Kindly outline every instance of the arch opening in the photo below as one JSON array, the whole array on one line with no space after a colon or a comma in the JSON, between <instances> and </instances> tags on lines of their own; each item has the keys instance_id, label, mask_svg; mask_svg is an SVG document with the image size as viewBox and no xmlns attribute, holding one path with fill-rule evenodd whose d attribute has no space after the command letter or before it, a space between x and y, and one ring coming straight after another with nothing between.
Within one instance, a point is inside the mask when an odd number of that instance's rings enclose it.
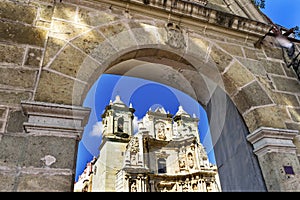
<instances>
[{"instance_id":1,"label":"arch opening","mask_svg":"<svg viewBox=\"0 0 300 200\"><path fill-rule=\"evenodd\" d=\"M248 130L243 120L235 106L228 95L224 91L222 82L220 74L216 74L215 66L207 61L202 63L203 68L197 69L189 62L176 54L170 52L158 54L156 49L154 56L148 48L147 51L141 51L146 54L136 53L125 54L110 64L106 69L102 75L114 75L124 77L132 77L144 80L151 81L171 87L187 95L201 105L207 113L209 127L213 132L210 141L214 149L217 145L217 151L214 155L216 158L216 163L221 172L220 179L223 191L265 191L265 188L258 163L252 151L252 147L245 138L248 133ZM130 98L136 89L127 90L124 98L126 103L130 104ZM111 97L118 95L123 91L124 87L120 87L112 92ZM240 159L246 156L247 160L246 164L240 167ZM246 180L240 176L250 176L254 176ZM237 123L232 123L231 118L234 118ZM232 174L233 178L229 177L228 174ZM242 152L240 156L236 152ZM119 84L119 86L123 86L126 84ZM231 136L235 135L236 139ZM237 133L231 134L233 132Z\"/></svg>"}]
</instances>

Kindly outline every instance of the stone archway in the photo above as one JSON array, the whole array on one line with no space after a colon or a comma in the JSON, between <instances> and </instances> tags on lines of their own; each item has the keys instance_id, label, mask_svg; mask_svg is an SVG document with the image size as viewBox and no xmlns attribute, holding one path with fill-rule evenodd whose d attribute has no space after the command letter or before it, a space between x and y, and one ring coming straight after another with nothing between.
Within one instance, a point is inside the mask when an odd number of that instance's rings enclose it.
<instances>
[{"instance_id":1,"label":"stone archway","mask_svg":"<svg viewBox=\"0 0 300 200\"><path fill-rule=\"evenodd\" d=\"M200 74L192 67L190 63L182 58L179 60L177 55L171 52L150 48L145 50L141 49L137 50L142 56L138 58L137 53L130 52L129 55L135 55L135 57L123 56L128 59L119 63L107 69L106 73L130 76L135 77L142 78L162 83L171 86L188 94L195 99L206 108L210 121L213 132L213 141L220 173L220 177L223 191L266 191L266 188L257 158L253 153L253 148L246 138L249 132L244 121L236 107L228 95L216 84L216 80L210 80L208 76L216 78L218 75L212 73L218 73L214 65L206 64L201 61L197 61L199 66L201 62L204 66L202 69L206 67L210 69L208 74ZM220 79L218 83L223 83ZM240 162L242 157L244 162Z\"/></svg>"},{"instance_id":2,"label":"stone archway","mask_svg":"<svg viewBox=\"0 0 300 200\"><path fill-rule=\"evenodd\" d=\"M40 71L33 102L21 102L23 109L29 120L24 123L25 130L32 136L43 136L43 144L48 145L45 151L49 154L42 159L42 165L38 156L32 163L41 168L41 176L36 176L39 181L43 182L40 177L45 176L49 179L57 175L57 179L51 179L51 190L67 190L73 187L72 178L74 174L77 143L88 116L89 110L81 107L86 94L93 83L102 73L121 73L135 72L132 67L123 71L115 70L115 66L123 64L128 61L161 64L168 67L159 69L163 71L158 79L155 72L152 78L159 82L170 85L192 96L207 109L212 129L214 133L213 137L217 150L216 157L221 173L221 183L226 191L264 191L266 183L267 190L280 190L280 183L272 188L272 184L283 177L279 176L274 179L270 172L274 166L278 169L281 157L289 157L284 160L283 165L295 166L295 171L299 169L295 153L296 149L292 141L297 132L287 129L286 122L290 120L287 108L274 100L277 97L272 90L265 70L258 70L261 63L255 53L264 53L254 48L252 38L239 33L248 40L237 38L224 41L221 36L211 35L207 37L197 33L192 29L188 31L178 26L167 23L163 20L158 20L154 22L150 19L135 20L129 16L125 21L121 20L122 10L114 13L108 12L100 12L100 16L105 16L103 21L90 21L88 26L69 22L68 16L57 12L62 9L57 6L52 23L53 27L47 41L43 66ZM67 141L68 152L61 148L59 153L55 151L56 143L47 142L48 136L54 140ZM259 165L248 141L253 143L255 152L259 154ZM66 9L70 9L71 13L76 11L76 6L68 4ZM264 162L271 156L277 157L269 165ZM31 153L44 147L32 145ZM241 166L239 160L243 155L247 158L245 163ZM186 81L188 88L177 83L182 79ZM281 77L274 76L274 83L280 82ZM168 79L163 78L166 74L171 75ZM274 139L271 135L281 135ZM231 124L236 120L238 124ZM57 186L56 181L62 184ZM276 145L280 143L285 145Z\"/></svg>"}]
</instances>

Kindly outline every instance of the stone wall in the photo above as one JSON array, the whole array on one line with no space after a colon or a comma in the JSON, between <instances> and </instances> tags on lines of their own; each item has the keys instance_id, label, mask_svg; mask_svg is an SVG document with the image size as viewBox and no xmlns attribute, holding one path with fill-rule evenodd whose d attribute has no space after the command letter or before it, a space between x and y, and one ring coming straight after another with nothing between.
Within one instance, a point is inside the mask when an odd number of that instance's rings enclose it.
<instances>
[{"instance_id":1,"label":"stone wall","mask_svg":"<svg viewBox=\"0 0 300 200\"><path fill-rule=\"evenodd\" d=\"M140 60L146 62L155 62L169 66L164 72L137 74L132 75L164 83L186 92L208 109L212 127L216 127L216 134L221 134L227 109L216 112L210 98L217 88L221 88L235 105L250 134L262 134L259 140L249 139L254 146L260 140L265 140L265 127L276 135L275 140L269 141L268 145L260 148L271 148L272 155L264 154L257 154L268 190L296 190L296 186L291 187L287 182L295 181L300 171L297 156L299 152L300 109L299 102L300 89L297 77L292 68L287 68L282 57L282 49L276 46L274 38L268 36L263 40L260 48L255 47L255 43L266 34L270 27L262 17L254 18L254 10L240 17L221 11L215 11L211 8L201 8L203 12L178 14L165 10L159 5L146 5L137 0L130 2L124 1L99 1L63 0L62 2L49 0L0 0L0 158L0 175L2 181L0 187L2 191L72 191L76 162L77 145L89 114L89 109L81 107L87 91L102 73L128 74L133 71L129 69L112 68L117 64L129 60ZM268 163L274 152L279 162L282 154L289 158L281 165L292 165L296 173L291 179L281 175L273 177L271 171L275 170L280 175L281 163ZM282 148L282 142L278 132L290 133L294 136L288 139L293 142ZM180 84L178 72L186 82ZM217 105L221 106L225 103L220 101ZM298 53L300 43L296 43Z\"/></svg>"}]
</instances>

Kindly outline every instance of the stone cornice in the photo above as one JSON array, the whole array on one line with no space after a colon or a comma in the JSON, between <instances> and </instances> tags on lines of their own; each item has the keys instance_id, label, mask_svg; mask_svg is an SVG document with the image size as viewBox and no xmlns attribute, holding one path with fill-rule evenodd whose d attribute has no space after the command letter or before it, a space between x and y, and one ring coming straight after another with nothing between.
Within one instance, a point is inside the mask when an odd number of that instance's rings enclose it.
<instances>
[{"instance_id":1,"label":"stone cornice","mask_svg":"<svg viewBox=\"0 0 300 200\"><path fill-rule=\"evenodd\" d=\"M90 113L90 109L81 107L66 105L48 103L31 101L22 101L21 104L24 114L28 116L28 121L23 123L24 128L26 132L35 135L54 135L64 137L68 137L81 138L82 131L87 122Z\"/></svg>"},{"instance_id":2,"label":"stone cornice","mask_svg":"<svg viewBox=\"0 0 300 200\"><path fill-rule=\"evenodd\" d=\"M247 136L247 140L253 144L254 149L254 153L259 156L262 156L268 153L276 152L285 153L289 153L296 154L296 147L293 142L294 138L298 135L298 131L294 130L280 129L271 128L267 127L261 127L249 135Z\"/></svg>"},{"instance_id":3,"label":"stone cornice","mask_svg":"<svg viewBox=\"0 0 300 200\"><path fill-rule=\"evenodd\" d=\"M160 19L163 19L167 21L177 22L179 24L186 27L191 27L196 30L202 30L205 34L207 30L208 31L215 32L216 34L221 33L228 35L237 36L247 39L252 36L254 41L266 35L270 31L271 25L251 19L220 11L209 8L199 3L192 2L185 0L178 0L175 6L173 1L168 0L164 6L161 2L163 1L149 1L149 4L145 4L143 0L88 0L91 1L96 1L114 6L121 8L124 8L125 11L136 13L141 13L147 16Z\"/></svg>"},{"instance_id":4,"label":"stone cornice","mask_svg":"<svg viewBox=\"0 0 300 200\"><path fill-rule=\"evenodd\" d=\"M51 116L59 118L72 119L74 119L82 121L82 126L83 126L87 123L90 112L90 108L87 108L76 106L67 105L50 103L31 101L23 101L21 102L22 108L24 113L28 115L47 116Z\"/></svg>"}]
</instances>

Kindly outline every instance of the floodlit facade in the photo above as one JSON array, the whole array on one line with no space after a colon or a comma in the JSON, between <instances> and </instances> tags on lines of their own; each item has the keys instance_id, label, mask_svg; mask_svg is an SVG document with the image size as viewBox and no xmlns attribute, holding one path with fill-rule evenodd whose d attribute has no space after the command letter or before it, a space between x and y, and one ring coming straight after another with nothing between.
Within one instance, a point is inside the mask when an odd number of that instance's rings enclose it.
<instances>
[{"instance_id":1,"label":"floodlit facade","mask_svg":"<svg viewBox=\"0 0 300 200\"><path fill-rule=\"evenodd\" d=\"M97 192L101 191L130 192L221 192L216 164L210 164L206 151L200 141L198 129L198 119L187 114L180 105L178 111L174 116L168 113L162 108L158 108L153 111L149 110L142 120L139 123L138 132L133 134L133 116L134 108L125 106L118 95L115 100L108 105L103 115L103 127L102 140L99 157L91 162L81 176L76 184L76 191L86 191ZM90 171L92 162L92 172L85 176ZM82 180L86 180L86 184L82 184ZM83 188L91 188L90 191Z\"/></svg>"}]
</instances>

